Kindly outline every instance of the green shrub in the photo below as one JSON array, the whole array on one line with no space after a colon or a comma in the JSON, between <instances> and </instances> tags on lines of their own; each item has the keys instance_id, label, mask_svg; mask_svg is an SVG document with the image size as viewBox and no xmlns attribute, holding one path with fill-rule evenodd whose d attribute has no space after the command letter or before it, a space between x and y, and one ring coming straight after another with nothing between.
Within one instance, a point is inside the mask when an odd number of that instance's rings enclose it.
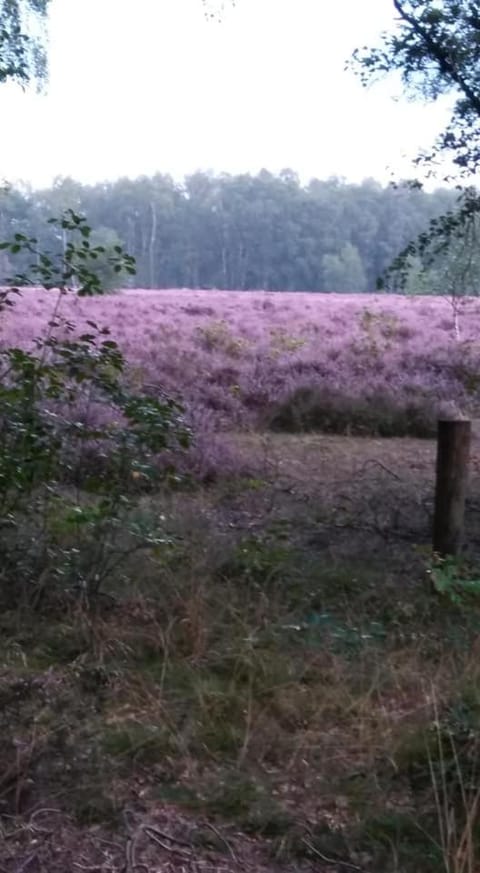
<instances>
[{"instance_id":1,"label":"green shrub","mask_svg":"<svg viewBox=\"0 0 480 873\"><path fill-rule=\"evenodd\" d=\"M315 387L296 388L292 394L271 412L268 424L272 430L294 433L298 432L319 431L327 433L392 437L414 436L424 438L429 438L435 435L436 420L433 409L427 404L399 404L398 398L378 394L371 398L358 398L337 394Z\"/></svg>"},{"instance_id":2,"label":"green shrub","mask_svg":"<svg viewBox=\"0 0 480 873\"><path fill-rule=\"evenodd\" d=\"M124 557L139 548L163 545L164 539L161 529L145 528L133 514L141 492L163 475L158 463L159 454L177 445L188 446L189 434L183 422L181 408L168 397L150 395L129 389L127 367L120 348L109 336L109 329L89 322L89 332L79 333L61 315L62 298L73 290L82 297L103 291L94 269L100 247L89 244L91 230L82 217L69 210L57 223L69 236L64 255L57 260L38 250L36 240L17 234L12 242L0 244L12 254L26 251L34 257L30 276L15 276L14 287L0 293L0 308L12 308L20 286L30 281L58 295L54 313L43 336L36 337L32 348L8 347L0 349L0 547L2 561L0 600L4 607L25 603L38 606L52 588L78 592L89 602ZM109 264L115 273L134 271L133 260L117 245ZM96 464L85 464L94 456Z\"/></svg>"}]
</instances>

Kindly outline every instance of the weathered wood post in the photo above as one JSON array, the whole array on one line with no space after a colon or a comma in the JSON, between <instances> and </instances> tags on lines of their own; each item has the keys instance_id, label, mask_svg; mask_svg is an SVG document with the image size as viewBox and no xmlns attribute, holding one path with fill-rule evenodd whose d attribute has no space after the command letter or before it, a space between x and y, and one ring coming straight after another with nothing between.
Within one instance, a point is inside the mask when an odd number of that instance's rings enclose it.
<instances>
[{"instance_id":1,"label":"weathered wood post","mask_svg":"<svg viewBox=\"0 0 480 873\"><path fill-rule=\"evenodd\" d=\"M433 540L433 550L442 556L457 555L462 547L464 524L464 513L468 479L471 436L471 422L467 420L438 420L438 429L435 502Z\"/></svg>"}]
</instances>

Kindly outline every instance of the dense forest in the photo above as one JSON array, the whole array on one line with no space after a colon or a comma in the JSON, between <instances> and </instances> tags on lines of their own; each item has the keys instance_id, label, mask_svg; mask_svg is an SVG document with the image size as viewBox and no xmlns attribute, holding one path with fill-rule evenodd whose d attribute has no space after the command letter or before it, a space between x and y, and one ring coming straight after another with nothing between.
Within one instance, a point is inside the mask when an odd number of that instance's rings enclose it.
<instances>
[{"instance_id":1,"label":"dense forest","mask_svg":"<svg viewBox=\"0 0 480 873\"><path fill-rule=\"evenodd\" d=\"M431 193L406 187L382 186L371 178L357 185L335 178L302 185L295 173L287 169L277 176L263 170L257 175L215 175L198 171L180 183L164 175L85 186L70 179L59 179L50 189L38 191L20 187L7 187L0 192L0 240L21 233L39 239L42 248L56 251L66 242L46 219L69 207L85 214L95 230L94 241L108 251L121 242L137 260L137 274L129 283L148 288L262 289L280 291L368 291L374 289L377 279L404 245L425 229L430 219L452 206L456 193L442 188ZM13 266L5 253L0 253L0 283L12 274ZM114 286L118 279L109 273L108 258L103 257L103 284ZM28 257L15 259L15 270L28 268Z\"/></svg>"}]
</instances>

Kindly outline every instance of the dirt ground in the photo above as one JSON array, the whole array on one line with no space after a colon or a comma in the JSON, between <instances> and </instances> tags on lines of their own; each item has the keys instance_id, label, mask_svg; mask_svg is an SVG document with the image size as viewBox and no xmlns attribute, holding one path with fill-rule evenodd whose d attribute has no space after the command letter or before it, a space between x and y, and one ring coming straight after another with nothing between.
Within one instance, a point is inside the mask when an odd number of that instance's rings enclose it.
<instances>
[{"instance_id":1,"label":"dirt ground","mask_svg":"<svg viewBox=\"0 0 480 873\"><path fill-rule=\"evenodd\" d=\"M232 828L219 829L208 822L200 820L188 820L180 810L170 809L149 810L148 814L140 812L124 814L125 826L115 832L99 827L79 828L58 811L39 808L26 820L17 819L8 826L3 825L0 837L0 870L9 873L71 873L75 871L89 871L93 873L242 873L281 873L287 869L305 873L336 869L336 865L321 863L286 866L273 863L262 841L251 839Z\"/></svg>"},{"instance_id":2,"label":"dirt ground","mask_svg":"<svg viewBox=\"0 0 480 873\"><path fill-rule=\"evenodd\" d=\"M380 439L315 435L269 435L259 440L257 436L241 438L240 445L245 458L257 458L266 487L249 496L243 493L236 499L227 491L224 503L230 510L235 523L261 527L269 516L281 519L305 541L333 553L358 550L362 553L388 549L389 557L398 549L406 556L408 545L427 546L431 543L433 516L436 451L436 441L405 438ZM476 552L480 545L480 435L474 432L471 451L469 488L467 501L465 545L467 552Z\"/></svg>"}]
</instances>

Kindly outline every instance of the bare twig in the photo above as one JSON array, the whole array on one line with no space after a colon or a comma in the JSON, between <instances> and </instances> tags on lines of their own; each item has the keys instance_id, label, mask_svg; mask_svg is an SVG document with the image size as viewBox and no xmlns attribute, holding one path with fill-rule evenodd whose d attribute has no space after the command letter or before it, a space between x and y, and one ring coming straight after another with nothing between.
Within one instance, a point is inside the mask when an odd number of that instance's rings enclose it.
<instances>
[{"instance_id":1,"label":"bare twig","mask_svg":"<svg viewBox=\"0 0 480 873\"><path fill-rule=\"evenodd\" d=\"M365 471L367 467L372 465L379 467L391 476L398 481L402 481L401 477L396 473L380 461L376 459L371 458L371 459L366 460L361 469L357 471L359 475Z\"/></svg>"},{"instance_id":2,"label":"bare twig","mask_svg":"<svg viewBox=\"0 0 480 873\"><path fill-rule=\"evenodd\" d=\"M21 864L21 866L16 869L15 873L26 873L32 862L38 858L38 852L36 851L29 855L27 859Z\"/></svg>"},{"instance_id":3,"label":"bare twig","mask_svg":"<svg viewBox=\"0 0 480 873\"><path fill-rule=\"evenodd\" d=\"M174 837L152 825L145 825L143 829L150 837L152 833L158 837L168 841L176 844L189 850L192 848L191 844L184 840Z\"/></svg>"},{"instance_id":4,"label":"bare twig","mask_svg":"<svg viewBox=\"0 0 480 873\"><path fill-rule=\"evenodd\" d=\"M184 855L184 857L192 858L194 853L184 848L179 848L187 844L159 831L155 828L150 826L145 826L143 829L146 835L165 850L169 852L175 852ZM177 846L173 845L169 845L164 841L167 840L178 845Z\"/></svg>"},{"instance_id":5,"label":"bare twig","mask_svg":"<svg viewBox=\"0 0 480 873\"><path fill-rule=\"evenodd\" d=\"M39 815L46 814L61 814L61 810L50 808L40 808L31 814L29 819L28 826L34 833L43 835L46 837L52 835L54 831L50 828L46 828L35 824L35 820Z\"/></svg>"},{"instance_id":6,"label":"bare twig","mask_svg":"<svg viewBox=\"0 0 480 873\"><path fill-rule=\"evenodd\" d=\"M98 873L99 869L99 865L86 865L82 864L79 862L73 862L73 866L78 869L80 870L87 871L87 873Z\"/></svg>"},{"instance_id":7,"label":"bare twig","mask_svg":"<svg viewBox=\"0 0 480 873\"><path fill-rule=\"evenodd\" d=\"M97 842L102 844L108 846L112 847L118 850L120 850L123 848L121 844L112 840L108 840L104 838L100 837L97 837Z\"/></svg>"},{"instance_id":8,"label":"bare twig","mask_svg":"<svg viewBox=\"0 0 480 873\"><path fill-rule=\"evenodd\" d=\"M125 847L125 873L134 873L135 868L137 868L135 853L137 836L138 832L133 821L131 819L131 813L129 809L125 809L123 812L123 818L127 832L127 839Z\"/></svg>"},{"instance_id":9,"label":"bare twig","mask_svg":"<svg viewBox=\"0 0 480 873\"><path fill-rule=\"evenodd\" d=\"M214 825L209 822L206 822L206 827L210 829L226 847L233 861L238 865L238 860L234 851L232 847L228 841L224 836Z\"/></svg>"},{"instance_id":10,"label":"bare twig","mask_svg":"<svg viewBox=\"0 0 480 873\"><path fill-rule=\"evenodd\" d=\"M340 866L350 870L358 871L358 873L363 873L363 868L355 864L338 859L333 859L326 856L318 850L306 839L301 839L304 844L311 852L325 863L336 867Z\"/></svg>"},{"instance_id":11,"label":"bare twig","mask_svg":"<svg viewBox=\"0 0 480 873\"><path fill-rule=\"evenodd\" d=\"M125 849L125 860L124 873L149 873L149 869L146 864L137 863L135 855L136 845L136 838L128 837Z\"/></svg>"},{"instance_id":12,"label":"bare twig","mask_svg":"<svg viewBox=\"0 0 480 873\"><path fill-rule=\"evenodd\" d=\"M61 810L54 808L45 808L40 808L30 814L30 822L34 821L39 815L46 814L55 814L59 815L62 814Z\"/></svg>"}]
</instances>

